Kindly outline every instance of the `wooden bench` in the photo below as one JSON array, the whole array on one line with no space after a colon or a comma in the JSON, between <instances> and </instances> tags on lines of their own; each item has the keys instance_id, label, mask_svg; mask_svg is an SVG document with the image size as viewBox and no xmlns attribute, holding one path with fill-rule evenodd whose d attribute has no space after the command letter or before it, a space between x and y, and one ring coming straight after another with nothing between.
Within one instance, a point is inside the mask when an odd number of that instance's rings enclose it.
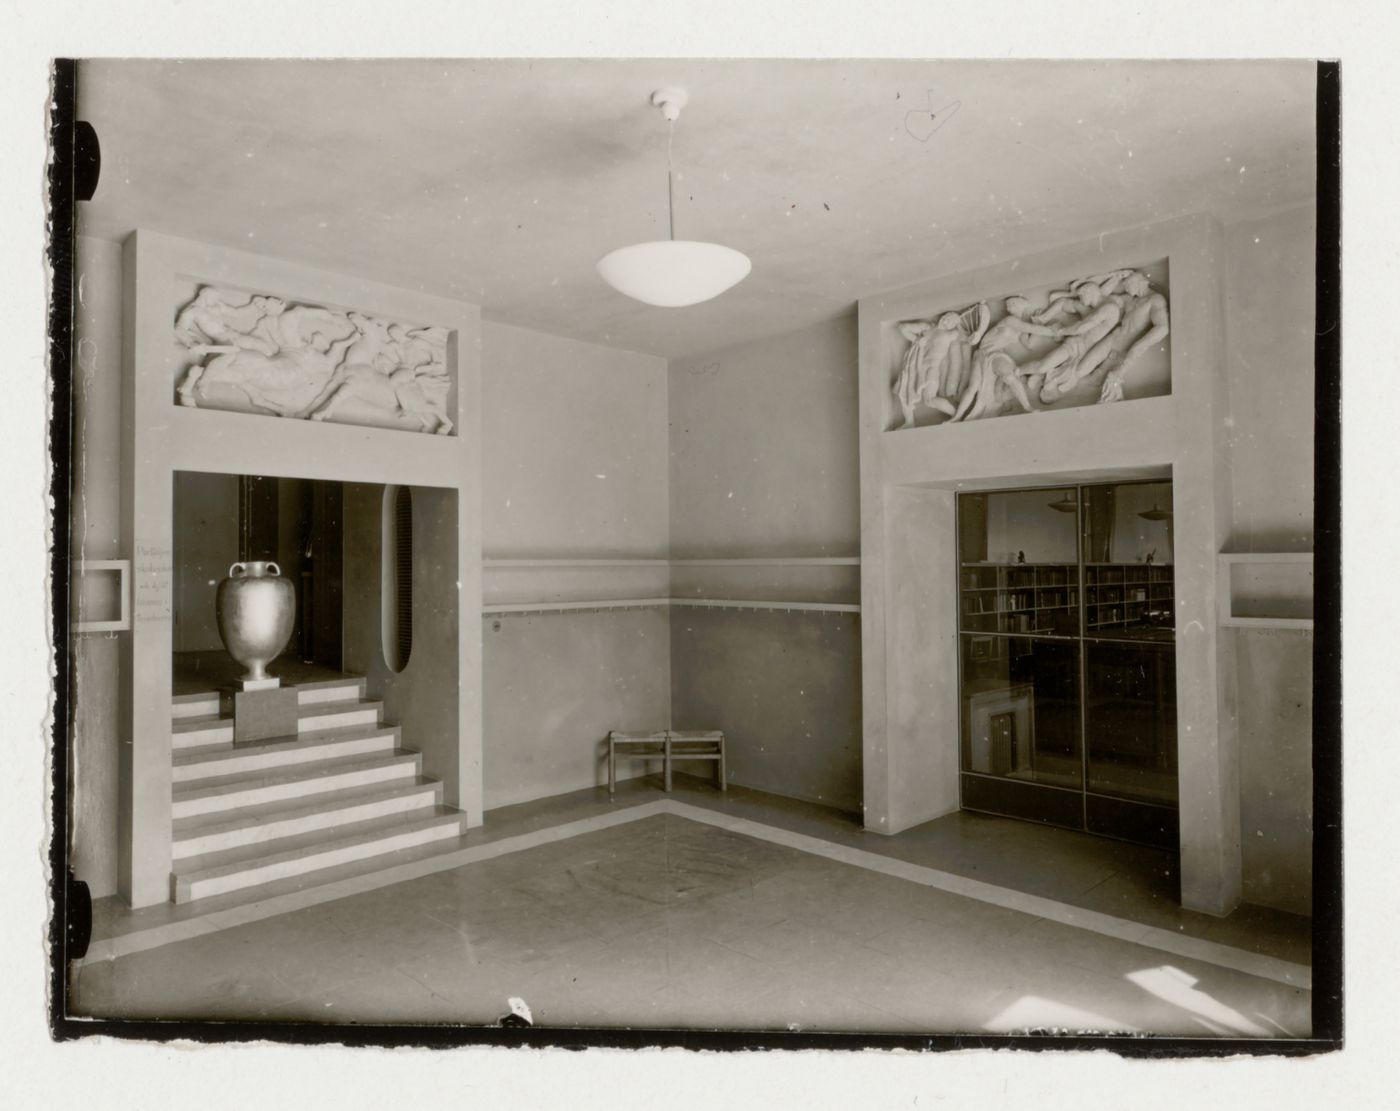
<instances>
[{"instance_id":1,"label":"wooden bench","mask_svg":"<svg viewBox=\"0 0 1400 1111\"><path fill-rule=\"evenodd\" d=\"M608 738L608 784L610 797L615 795L617 759L662 759L664 788L669 793L672 787L672 767L675 760L703 760L717 763L718 785L722 792L727 793L727 782L724 735L721 731L674 731L667 730L648 733L610 732Z\"/></svg>"},{"instance_id":2,"label":"wooden bench","mask_svg":"<svg viewBox=\"0 0 1400 1111\"><path fill-rule=\"evenodd\" d=\"M725 739L722 731L668 731L669 750L665 768L665 789L670 791L672 766L678 760L693 761L697 760L712 761L717 764L718 786L722 793L727 793L727 781L725 757Z\"/></svg>"},{"instance_id":3,"label":"wooden bench","mask_svg":"<svg viewBox=\"0 0 1400 1111\"><path fill-rule=\"evenodd\" d=\"M608 786L610 798L615 794L616 776L616 762L619 756L625 759L662 759L665 771L665 780L669 791L670 770L668 733L664 731L648 733L635 733L612 731L608 737Z\"/></svg>"}]
</instances>

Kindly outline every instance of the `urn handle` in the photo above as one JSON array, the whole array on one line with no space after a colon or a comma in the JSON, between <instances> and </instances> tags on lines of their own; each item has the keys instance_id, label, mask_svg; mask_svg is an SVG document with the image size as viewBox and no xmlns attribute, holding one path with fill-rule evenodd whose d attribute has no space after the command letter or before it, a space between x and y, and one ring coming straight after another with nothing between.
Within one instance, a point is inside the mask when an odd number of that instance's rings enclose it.
<instances>
[{"instance_id":1,"label":"urn handle","mask_svg":"<svg viewBox=\"0 0 1400 1111\"><path fill-rule=\"evenodd\" d=\"M280 565L272 561L253 563L254 568L262 568L262 572L257 572L254 577L268 576L281 577ZM249 577L248 563L238 562L231 565L228 574L228 578L240 578Z\"/></svg>"}]
</instances>

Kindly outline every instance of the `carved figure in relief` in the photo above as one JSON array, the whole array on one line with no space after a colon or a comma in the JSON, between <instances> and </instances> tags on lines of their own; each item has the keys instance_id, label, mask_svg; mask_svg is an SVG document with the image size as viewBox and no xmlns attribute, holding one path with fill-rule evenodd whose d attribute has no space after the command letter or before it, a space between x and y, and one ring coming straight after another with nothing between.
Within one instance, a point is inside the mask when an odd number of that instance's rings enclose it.
<instances>
[{"instance_id":1,"label":"carved figure in relief","mask_svg":"<svg viewBox=\"0 0 1400 1111\"><path fill-rule=\"evenodd\" d=\"M385 375L391 373L398 365L395 347L389 333L390 323L352 311L347 317L355 331L355 338L347 353L344 365L347 371L352 367L365 367Z\"/></svg>"},{"instance_id":2,"label":"carved figure in relief","mask_svg":"<svg viewBox=\"0 0 1400 1111\"><path fill-rule=\"evenodd\" d=\"M1062 334L1059 329L1026 318L1030 303L1023 297L1013 296L1006 299L1006 315L988 329L973 357L970 379L951 418L954 421L975 419L997 411L1007 400L1014 399L1029 413L1033 407L1021 378L1033 373L1018 365L1006 349L1018 343L1023 344L1028 336L1056 337Z\"/></svg>"},{"instance_id":3,"label":"carved figure in relief","mask_svg":"<svg viewBox=\"0 0 1400 1111\"><path fill-rule=\"evenodd\" d=\"M904 428L913 425L914 407L920 403L947 413L953 422L995 415L1013 399L1026 411L1036 411L1030 399L1037 395L1042 405L1054 404L1099 371L1103 374L1098 403L1122 401L1124 382L1138 362L1170 335L1169 302L1141 269L1121 268L1076 280L1048 295L1046 307L1033 312L1025 297L1006 298L1006 316L988 328L985 301L975 333L967 319L970 309L960 314L946 313L935 322L919 321L898 324L909 344L894 391L904 414ZM1019 342L1032 356L1019 366L1010 350ZM1026 342L1037 335L1057 340L1047 351Z\"/></svg>"},{"instance_id":4,"label":"carved figure in relief","mask_svg":"<svg viewBox=\"0 0 1400 1111\"><path fill-rule=\"evenodd\" d=\"M1108 357L1112 349L1111 335L1122 319L1122 305L1119 299L1104 297L1102 287L1089 279L1073 286L1074 297L1051 300L1058 313L1083 317L1076 323L1063 325L1056 334L1066 337L1063 342L1022 369L1027 377L1044 376L1039 395L1043 403L1050 404L1071 391L1078 382L1092 374Z\"/></svg>"},{"instance_id":5,"label":"carved figure in relief","mask_svg":"<svg viewBox=\"0 0 1400 1111\"><path fill-rule=\"evenodd\" d=\"M1169 310L1165 297L1152 289L1148 277L1139 271L1131 271L1124 280L1123 319L1114 334L1114 348L1100 393L1099 403L1110 403L1122 400L1124 379L1135 362L1169 335Z\"/></svg>"},{"instance_id":6,"label":"carved figure in relief","mask_svg":"<svg viewBox=\"0 0 1400 1111\"><path fill-rule=\"evenodd\" d=\"M983 338L989 325L990 311L985 301L962 313L946 312L933 324L927 321L900 323L899 330L910 342L895 389L904 417L904 428L913 426L915 407L920 402L951 416L955 410L955 399L961 396L969 374L971 349ZM966 317L975 312L974 322Z\"/></svg>"},{"instance_id":7,"label":"carved figure in relief","mask_svg":"<svg viewBox=\"0 0 1400 1111\"><path fill-rule=\"evenodd\" d=\"M312 305L292 304L272 295L249 296L204 286L176 317L175 338L192 350L218 352L204 364L190 367L177 392L180 404L195 407L210 386L230 386L242 391L255 406L283 416L327 420L348 401L383 415L385 425L412 419L424 430L448 435L454 426L445 413L451 382L446 363L447 329L432 327L410 328L355 312L344 313Z\"/></svg>"},{"instance_id":8,"label":"carved figure in relief","mask_svg":"<svg viewBox=\"0 0 1400 1111\"><path fill-rule=\"evenodd\" d=\"M346 315L314 306L295 305L289 308L281 298L260 295L252 300L262 307L263 314L256 327L256 333L275 346L275 351L289 351L308 346L323 353L328 350L332 342L356 335L356 329Z\"/></svg>"},{"instance_id":9,"label":"carved figure in relief","mask_svg":"<svg viewBox=\"0 0 1400 1111\"><path fill-rule=\"evenodd\" d=\"M425 375L422 379L411 370L402 367L386 375L361 365L349 368L335 389L309 416L313 421L329 420L346 401L358 401L391 415L398 415L417 420L422 431L449 435L453 426L443 411L445 396L436 400L429 395L428 382L433 376Z\"/></svg>"},{"instance_id":10,"label":"carved figure in relief","mask_svg":"<svg viewBox=\"0 0 1400 1111\"><path fill-rule=\"evenodd\" d=\"M933 347L942 345L944 349L953 342L956 322L947 328L943 323L956 315L946 312L935 326L927 321L903 322L898 325L899 330L909 344L904 356L894 392L902 410L904 428L912 427L915 422L915 409L920 402L933 407L939 405L938 383L933 380Z\"/></svg>"},{"instance_id":11,"label":"carved figure in relief","mask_svg":"<svg viewBox=\"0 0 1400 1111\"><path fill-rule=\"evenodd\" d=\"M225 385L240 389L253 404L281 416L304 417L322 398L351 342L348 338L331 344L325 352L309 348L279 352L269 357L257 351L241 350L219 354L204 365L192 366L178 391L181 405L197 406L196 386Z\"/></svg>"},{"instance_id":12,"label":"carved figure in relief","mask_svg":"<svg viewBox=\"0 0 1400 1111\"><path fill-rule=\"evenodd\" d=\"M398 366L417 372L424 367L423 373L434 375L446 375L445 357L447 336L445 330L438 328L424 328L409 330L396 323L388 325L388 336L397 353Z\"/></svg>"},{"instance_id":13,"label":"carved figure in relief","mask_svg":"<svg viewBox=\"0 0 1400 1111\"><path fill-rule=\"evenodd\" d=\"M330 420L346 402L356 402L384 412L386 416L416 419L422 431L448 435L454 426L446 414L446 400L450 382L445 373L434 373L435 368L445 368L445 362L437 356L432 344L415 333L409 333L400 326L351 313L357 334L332 382L309 415L315 421ZM395 336L406 342L413 338L405 353ZM402 357L413 361L413 365L399 365Z\"/></svg>"},{"instance_id":14,"label":"carved figure in relief","mask_svg":"<svg viewBox=\"0 0 1400 1111\"><path fill-rule=\"evenodd\" d=\"M264 314L261 298L251 298L205 285L198 292L194 300L181 311L176 320L175 333L177 340L188 347L226 346L255 351L267 356L276 354L279 346L276 341L255 332Z\"/></svg>"},{"instance_id":15,"label":"carved figure in relief","mask_svg":"<svg viewBox=\"0 0 1400 1111\"><path fill-rule=\"evenodd\" d=\"M1078 279L1071 283L1068 289L1052 292L1048 297L1048 305L1030 318L1039 323L1047 323L1065 311L1071 304L1080 300L1078 291L1091 284L1097 287L1100 294L1106 296L1113 295L1133 271L1126 269L1118 269L1104 274Z\"/></svg>"},{"instance_id":16,"label":"carved figure in relief","mask_svg":"<svg viewBox=\"0 0 1400 1111\"><path fill-rule=\"evenodd\" d=\"M958 337L948 350L943 362L938 393L945 402L945 411L951 412L957 399L965 388L970 374L973 351L983 338L990 324L990 310L985 301L965 311L957 316ZM969 313L974 313L973 320L969 321Z\"/></svg>"}]
</instances>

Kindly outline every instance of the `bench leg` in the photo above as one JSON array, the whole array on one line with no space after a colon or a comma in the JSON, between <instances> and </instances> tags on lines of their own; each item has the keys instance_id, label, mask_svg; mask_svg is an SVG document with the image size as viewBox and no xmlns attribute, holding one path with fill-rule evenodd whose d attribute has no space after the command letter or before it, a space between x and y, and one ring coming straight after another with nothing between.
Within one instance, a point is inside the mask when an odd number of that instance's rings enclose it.
<instances>
[{"instance_id":1,"label":"bench leg","mask_svg":"<svg viewBox=\"0 0 1400 1111\"><path fill-rule=\"evenodd\" d=\"M669 793L672 789L672 765L671 742L668 736L664 742L664 756L663 760L664 774L664 790Z\"/></svg>"},{"instance_id":2,"label":"bench leg","mask_svg":"<svg viewBox=\"0 0 1400 1111\"><path fill-rule=\"evenodd\" d=\"M725 743L722 737L719 742L719 750L718 771L720 783L719 784L721 792L727 794L727 776L725 754Z\"/></svg>"},{"instance_id":3,"label":"bench leg","mask_svg":"<svg viewBox=\"0 0 1400 1111\"><path fill-rule=\"evenodd\" d=\"M616 772L616 759L615 742L611 739L609 740L608 763L608 786L610 799L614 796L615 792Z\"/></svg>"}]
</instances>

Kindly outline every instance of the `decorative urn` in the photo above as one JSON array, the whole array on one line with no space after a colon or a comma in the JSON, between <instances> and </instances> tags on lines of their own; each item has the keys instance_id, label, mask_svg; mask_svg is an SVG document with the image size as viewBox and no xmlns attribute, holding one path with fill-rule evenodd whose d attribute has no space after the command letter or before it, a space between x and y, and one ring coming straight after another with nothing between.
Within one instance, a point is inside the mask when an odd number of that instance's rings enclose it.
<instances>
[{"instance_id":1,"label":"decorative urn","mask_svg":"<svg viewBox=\"0 0 1400 1111\"><path fill-rule=\"evenodd\" d=\"M218 631L229 654L248 670L243 682L263 681L268 678L264 668L286 648L292 631L295 609L295 590L290 580L281 576L280 569L275 562L251 561L232 564L228 575L217 587L216 604Z\"/></svg>"}]
</instances>

